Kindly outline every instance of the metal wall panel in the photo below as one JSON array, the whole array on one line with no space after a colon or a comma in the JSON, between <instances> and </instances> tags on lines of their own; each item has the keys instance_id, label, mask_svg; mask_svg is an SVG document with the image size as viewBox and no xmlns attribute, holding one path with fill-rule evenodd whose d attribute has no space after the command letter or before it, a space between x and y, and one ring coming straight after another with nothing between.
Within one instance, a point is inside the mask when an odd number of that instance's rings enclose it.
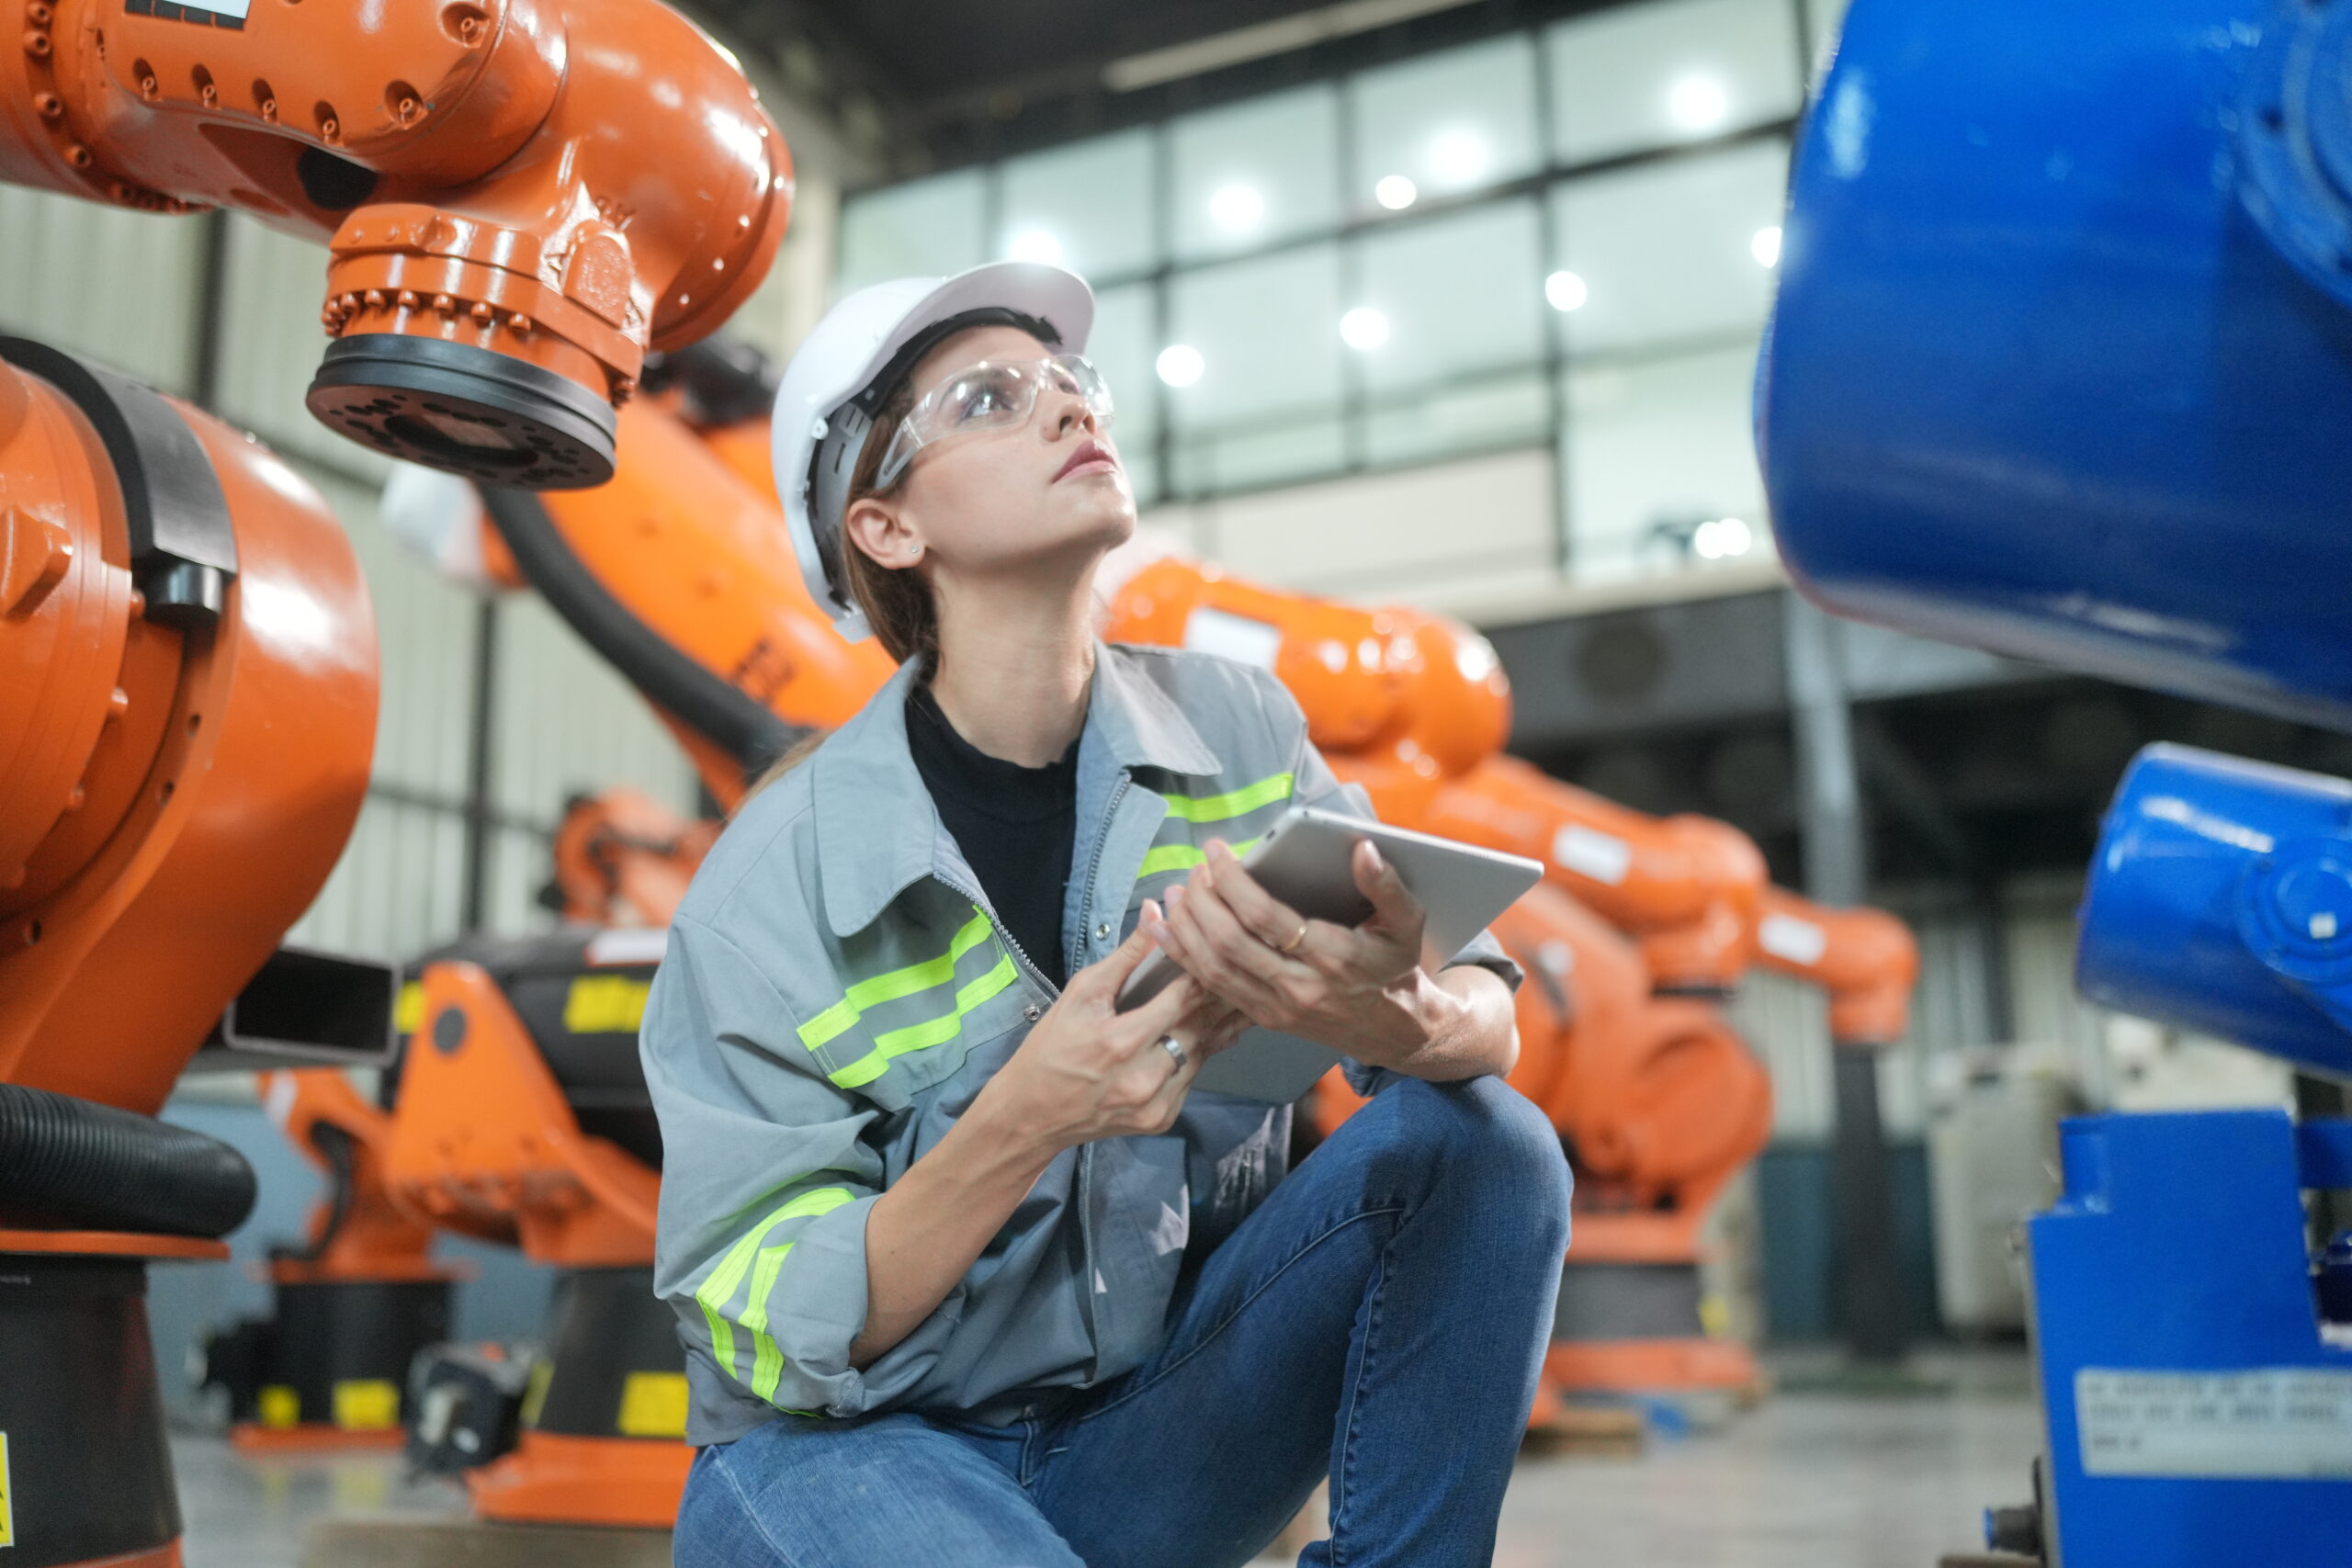
<instances>
[{"instance_id":1,"label":"metal wall panel","mask_svg":"<svg viewBox=\"0 0 2352 1568\"><path fill-rule=\"evenodd\" d=\"M324 246L281 233L243 218L232 218L222 292L223 321L219 400L223 416L257 432L281 450L379 482L391 470L386 459L321 425L305 409L303 399L329 342L319 320L323 299L327 256Z\"/></svg>"},{"instance_id":2,"label":"metal wall panel","mask_svg":"<svg viewBox=\"0 0 2352 1568\"><path fill-rule=\"evenodd\" d=\"M102 206L58 195L0 185L0 329L89 355L117 369L179 393L191 388L205 219L167 218Z\"/></svg>"},{"instance_id":3,"label":"metal wall panel","mask_svg":"<svg viewBox=\"0 0 2352 1568\"><path fill-rule=\"evenodd\" d=\"M1773 1134L1776 1141L1826 1141L1832 1120L1831 1063L1825 999L1819 991L1787 977L1752 969L1724 1009L1730 1020L1762 1061L1771 1080L1773 1092Z\"/></svg>"},{"instance_id":4,"label":"metal wall panel","mask_svg":"<svg viewBox=\"0 0 2352 1568\"><path fill-rule=\"evenodd\" d=\"M469 760L471 686L479 600L470 591L452 585L382 527L377 519L378 494L371 487L295 458L294 462L321 490L344 524L366 574L375 614L383 682L373 777L406 790L429 794L457 805L466 792Z\"/></svg>"},{"instance_id":5,"label":"metal wall panel","mask_svg":"<svg viewBox=\"0 0 2352 1568\"><path fill-rule=\"evenodd\" d=\"M458 813L372 795L366 803L345 852L311 908L288 935L288 942L403 963L458 934L463 877L464 821Z\"/></svg>"},{"instance_id":6,"label":"metal wall panel","mask_svg":"<svg viewBox=\"0 0 2352 1568\"><path fill-rule=\"evenodd\" d=\"M549 839L537 832L505 827L492 832L484 910L485 929L504 936L550 930L559 923L556 914L539 902L539 894L553 877Z\"/></svg>"},{"instance_id":7,"label":"metal wall panel","mask_svg":"<svg viewBox=\"0 0 2352 1568\"><path fill-rule=\"evenodd\" d=\"M503 602L497 644L492 800L503 813L552 828L569 796L630 784L685 813L696 803L694 775L682 751L639 695L571 632L541 600L517 595Z\"/></svg>"}]
</instances>

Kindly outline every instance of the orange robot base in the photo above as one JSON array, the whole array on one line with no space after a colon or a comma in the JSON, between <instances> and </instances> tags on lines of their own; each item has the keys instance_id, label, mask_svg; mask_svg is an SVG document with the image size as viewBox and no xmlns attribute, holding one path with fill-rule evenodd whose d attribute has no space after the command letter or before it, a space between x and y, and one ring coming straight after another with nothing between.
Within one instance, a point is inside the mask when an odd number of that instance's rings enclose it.
<instances>
[{"instance_id":1,"label":"orange robot base","mask_svg":"<svg viewBox=\"0 0 2352 1568\"><path fill-rule=\"evenodd\" d=\"M652 1296L650 1279L659 1175L613 1143L583 1133L537 1042L489 971L472 962L430 964L422 976L422 1021L409 1050L385 1160L385 1183L394 1204L420 1220L517 1247L532 1260L565 1269L551 1339L548 1374L514 1450L466 1476L475 1509L483 1518L655 1529L673 1521L694 1451L682 1441L684 1377L667 1307ZM612 1414L622 1383L641 1376L677 1385L679 1438L620 1435Z\"/></svg>"},{"instance_id":2,"label":"orange robot base","mask_svg":"<svg viewBox=\"0 0 2352 1568\"><path fill-rule=\"evenodd\" d=\"M347 1429L319 1423L306 1423L280 1429L254 1423L237 1423L229 1429L230 1443L239 1451L251 1457L293 1456L345 1451L374 1451L399 1450L406 1439L401 1427Z\"/></svg>"},{"instance_id":3,"label":"orange robot base","mask_svg":"<svg viewBox=\"0 0 2352 1568\"><path fill-rule=\"evenodd\" d=\"M675 1518L695 1450L681 1442L632 1438L594 1438L530 1431L523 1434L514 1451L467 1476L474 1508L484 1518L513 1522L560 1522L617 1528L668 1529Z\"/></svg>"}]
</instances>

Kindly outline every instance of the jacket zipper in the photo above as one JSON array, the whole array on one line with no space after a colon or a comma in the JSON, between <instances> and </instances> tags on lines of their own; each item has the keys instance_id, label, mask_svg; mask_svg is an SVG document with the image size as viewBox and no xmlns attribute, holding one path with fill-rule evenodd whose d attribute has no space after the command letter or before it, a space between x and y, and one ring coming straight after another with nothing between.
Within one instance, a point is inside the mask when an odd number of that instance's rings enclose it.
<instances>
[{"instance_id":1,"label":"jacket zipper","mask_svg":"<svg viewBox=\"0 0 2352 1568\"><path fill-rule=\"evenodd\" d=\"M1093 1283L1099 1267L1095 1258L1095 1239L1090 1213L1091 1173L1094 1145L1091 1143L1078 1146L1071 1199L1077 1209L1081 1236L1081 1277L1078 1282L1082 1312L1095 1342L1095 1366L1099 1367L1102 1345ZM933 878L968 900L987 916L996 935L1006 946L1026 976L1050 998L1058 999L1061 989L1046 980L982 895L935 873ZM1089 915L1101 861L1117 809L1132 781L1124 770L1104 810L1091 855L1083 892L1083 903Z\"/></svg>"},{"instance_id":2,"label":"jacket zipper","mask_svg":"<svg viewBox=\"0 0 2352 1568\"><path fill-rule=\"evenodd\" d=\"M967 900L989 919L993 932L1013 956L1025 976L1051 998L1058 998L1061 990L1046 978L1007 928L998 919L983 895L934 873L933 879Z\"/></svg>"},{"instance_id":3,"label":"jacket zipper","mask_svg":"<svg viewBox=\"0 0 2352 1568\"><path fill-rule=\"evenodd\" d=\"M1086 875L1085 889L1090 914L1092 896L1097 884L1102 856L1107 846L1107 840L1118 808L1132 782L1130 774L1123 768L1121 773L1104 810L1095 842L1091 851ZM1085 928L1081 923L1081 937Z\"/></svg>"}]
</instances>

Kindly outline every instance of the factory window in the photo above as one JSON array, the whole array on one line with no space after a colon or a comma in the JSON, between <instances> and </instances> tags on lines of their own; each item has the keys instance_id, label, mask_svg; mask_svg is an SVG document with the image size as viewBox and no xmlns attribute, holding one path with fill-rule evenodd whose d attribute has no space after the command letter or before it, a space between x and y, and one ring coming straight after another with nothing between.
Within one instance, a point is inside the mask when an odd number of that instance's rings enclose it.
<instances>
[{"instance_id":1,"label":"factory window","mask_svg":"<svg viewBox=\"0 0 2352 1568\"><path fill-rule=\"evenodd\" d=\"M1309 481L1516 451L1553 477L1521 491L1550 491L1551 563L1570 578L1607 578L1759 556L1770 550L1747 414L1747 388L1779 264L1787 161L1808 59L1826 54L1842 0L1638 0L1055 147L850 197L842 227L842 286L1013 255L1059 261L1090 277L1101 300L1092 349L1119 398L1118 439L1143 503L1203 539L1276 515L1223 499ZM1517 534L1490 567L1525 558Z\"/></svg>"},{"instance_id":2,"label":"factory window","mask_svg":"<svg viewBox=\"0 0 2352 1568\"><path fill-rule=\"evenodd\" d=\"M1802 96L1796 12L1791 0L1666 0L1657 4L1624 6L1556 25L1544 39L1551 77L1554 157L1564 164L1578 164L1660 146L1719 136L1784 119L1797 113Z\"/></svg>"},{"instance_id":3,"label":"factory window","mask_svg":"<svg viewBox=\"0 0 2352 1568\"><path fill-rule=\"evenodd\" d=\"M1757 346L1753 341L1671 357L1580 366L1567 372L1564 389L1567 411L1561 455L1569 557L1585 581L1604 581L1648 575L1689 564L1766 557L1770 552L1761 482L1752 444L1749 404Z\"/></svg>"},{"instance_id":4,"label":"factory window","mask_svg":"<svg viewBox=\"0 0 2352 1568\"><path fill-rule=\"evenodd\" d=\"M871 192L846 206L842 222L836 298L876 282L906 276L950 274L978 265L989 256L983 227L988 186L981 171L968 169Z\"/></svg>"},{"instance_id":5,"label":"factory window","mask_svg":"<svg viewBox=\"0 0 2352 1568\"><path fill-rule=\"evenodd\" d=\"M1158 346L1156 291L1147 283L1098 290L1095 320L1087 352L1113 389L1115 412L1114 436L1140 502L1148 504L1159 497L1158 463L1164 389L1153 368Z\"/></svg>"},{"instance_id":6,"label":"factory window","mask_svg":"<svg viewBox=\"0 0 2352 1568\"><path fill-rule=\"evenodd\" d=\"M1208 493L1286 481L1337 470L1347 459L1338 411L1343 389L1340 258L1337 245L1326 243L1175 276L1170 293L1170 342L1195 356L1183 384L1168 387L1175 471L1168 477L1182 493Z\"/></svg>"},{"instance_id":7,"label":"factory window","mask_svg":"<svg viewBox=\"0 0 2352 1568\"><path fill-rule=\"evenodd\" d=\"M1544 152L1537 107L1535 50L1530 38L1519 34L1365 72L1352 82L1351 187L1346 205L1351 215L1409 210L1420 203L1455 197L1523 177L1542 167Z\"/></svg>"},{"instance_id":8,"label":"factory window","mask_svg":"<svg viewBox=\"0 0 2352 1568\"><path fill-rule=\"evenodd\" d=\"M1555 306L1567 349L1577 355L1683 345L1729 333L1754 335L1769 311L1778 259L1786 160L1785 147L1770 142L1561 184L1553 193L1558 249L1555 270L1577 280Z\"/></svg>"},{"instance_id":9,"label":"factory window","mask_svg":"<svg viewBox=\"0 0 2352 1568\"><path fill-rule=\"evenodd\" d=\"M1161 254L1154 164L1156 137L1147 130L1097 139L1007 162L1003 168L993 254L1003 258L1037 260L1065 265L1098 281L1147 272L1159 263Z\"/></svg>"},{"instance_id":10,"label":"factory window","mask_svg":"<svg viewBox=\"0 0 2352 1568\"><path fill-rule=\"evenodd\" d=\"M1180 261L1218 257L1331 229L1339 219L1338 95L1333 86L1319 85L1274 95L1174 120L1170 129L1171 219L1174 251Z\"/></svg>"},{"instance_id":11,"label":"factory window","mask_svg":"<svg viewBox=\"0 0 2352 1568\"><path fill-rule=\"evenodd\" d=\"M1356 242L1351 304L1378 312L1386 331L1383 341L1353 359L1365 399L1365 457L1376 465L1425 460L1542 439L1553 419L1541 368L1545 355L1540 209L1524 198L1476 207L1426 224L1371 231Z\"/></svg>"}]
</instances>

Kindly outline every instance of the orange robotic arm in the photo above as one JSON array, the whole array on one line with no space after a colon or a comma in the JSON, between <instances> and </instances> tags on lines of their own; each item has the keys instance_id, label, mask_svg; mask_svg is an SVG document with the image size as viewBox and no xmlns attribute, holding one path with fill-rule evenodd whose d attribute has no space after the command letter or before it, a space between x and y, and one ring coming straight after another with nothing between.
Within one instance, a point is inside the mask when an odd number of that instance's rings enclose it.
<instances>
[{"instance_id":1,"label":"orange robotic arm","mask_svg":"<svg viewBox=\"0 0 2352 1568\"><path fill-rule=\"evenodd\" d=\"M1872 908L1831 909L1774 886L1766 890L1758 929L1758 961L1767 968L1816 984L1828 992L1830 1037L1838 1044L1871 1049L1892 1044L1905 1034L1920 962L1917 943L1907 925L1893 915Z\"/></svg>"},{"instance_id":2,"label":"orange robotic arm","mask_svg":"<svg viewBox=\"0 0 2352 1568\"><path fill-rule=\"evenodd\" d=\"M1214 566L1171 555L1128 577L1112 597L1106 632L1113 638L1201 648L1250 659L1272 670L1299 699L1315 741L1342 777L1364 786L1385 820L1544 860L1555 883L1622 928L1637 933L1657 984L1668 989L1727 989L1752 959L1757 907L1768 876L1754 843L1728 825L1697 816L1654 819L1556 781L1499 751L1510 726L1509 684L1486 640L1454 623L1406 608L1370 610L1236 581Z\"/></svg>"},{"instance_id":3,"label":"orange robotic arm","mask_svg":"<svg viewBox=\"0 0 2352 1568\"><path fill-rule=\"evenodd\" d=\"M428 1259L434 1232L393 1206L384 1185L384 1158L390 1137L390 1116L364 1100L341 1070L315 1068L266 1072L259 1083L263 1104L289 1142L327 1178L328 1190L309 1216L304 1247L297 1254L274 1260L272 1273L279 1284L345 1279L374 1280L445 1277Z\"/></svg>"},{"instance_id":4,"label":"orange robotic arm","mask_svg":"<svg viewBox=\"0 0 2352 1568\"><path fill-rule=\"evenodd\" d=\"M553 851L555 874L550 889L566 922L601 927L665 927L671 922L695 873L718 836L718 822L689 822L639 790L622 788L573 801L558 828Z\"/></svg>"},{"instance_id":5,"label":"orange robotic arm","mask_svg":"<svg viewBox=\"0 0 2352 1568\"><path fill-rule=\"evenodd\" d=\"M372 615L356 557L323 500L274 454L195 409L28 343L0 342L0 1079L152 1115L211 1027L316 894L340 853L362 803L374 740L379 673Z\"/></svg>"},{"instance_id":6,"label":"orange robotic arm","mask_svg":"<svg viewBox=\"0 0 2352 1568\"><path fill-rule=\"evenodd\" d=\"M1638 940L1653 982L1665 990L1721 991L1733 987L1754 957L1757 912L1768 878L1763 858L1752 841L1727 824L1697 816L1654 818L1552 778L1528 763L1499 754L1439 791L1417 826L1433 833L1544 860L1549 880Z\"/></svg>"},{"instance_id":7,"label":"orange robotic arm","mask_svg":"<svg viewBox=\"0 0 2352 1568\"><path fill-rule=\"evenodd\" d=\"M1139 570L1112 594L1103 635L1114 640L1195 648L1258 662L1281 679L1301 704L1317 747L1351 760L1351 778L1365 785L1385 818L1412 826L1442 781L1469 769L1501 748L1510 727L1509 682L1487 640L1456 623L1400 606L1370 609L1245 582L1209 564L1169 555Z\"/></svg>"},{"instance_id":8,"label":"orange robotic arm","mask_svg":"<svg viewBox=\"0 0 2352 1568\"><path fill-rule=\"evenodd\" d=\"M328 426L386 453L503 484L547 489L595 484L612 472L615 407L633 392L646 350L688 344L715 329L760 283L785 228L792 186L786 149L732 57L658 0L465 0L402 5L288 4L277 0L32 0L18 48L0 52L0 179L160 213L225 205L330 245L323 323L333 338L308 402Z\"/></svg>"}]
</instances>

